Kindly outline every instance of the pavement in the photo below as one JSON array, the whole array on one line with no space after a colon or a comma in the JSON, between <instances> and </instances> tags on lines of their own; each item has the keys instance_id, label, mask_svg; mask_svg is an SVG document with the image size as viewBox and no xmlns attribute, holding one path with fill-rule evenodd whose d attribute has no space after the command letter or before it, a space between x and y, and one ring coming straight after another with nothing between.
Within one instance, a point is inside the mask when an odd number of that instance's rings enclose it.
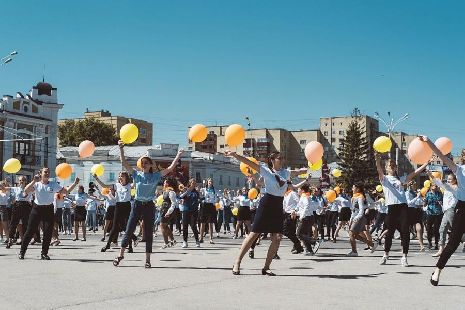
<instances>
[{"instance_id":1,"label":"pavement","mask_svg":"<svg viewBox=\"0 0 465 310\"><path fill-rule=\"evenodd\" d=\"M233 276L231 269L242 239L234 240L226 235L216 240L214 246L204 242L201 248L195 248L193 241L188 249L182 249L180 245L181 237L176 237L178 241L177 247L161 250L161 237L155 238L151 269L145 269L145 243L140 243L133 254L128 254L117 269L111 263L119 250L113 249L101 254L101 235L89 233L86 242L72 241L70 236L63 236L61 245L50 248L51 261L40 261L40 245L31 246L22 262L17 259L18 245L10 249L0 248L0 261L2 281L0 281L0 309L246 309L465 309L465 257L461 246L451 259L442 275L439 287L432 287L428 281L436 261L431 255L435 252L420 252L417 241L412 241L409 259L410 267L400 267L400 241L394 241L391 257L386 266L380 266L378 262L383 254L381 247L373 254L363 251L363 245L358 243L360 257L350 258L344 256L350 249L347 237L342 238L336 243L325 242L314 257L290 254L291 245L288 240L283 240L279 253L282 259L273 261L272 269L278 275L274 277L261 276L261 271L269 241L264 241L256 248L255 259L244 257L240 276Z\"/></svg>"}]
</instances>

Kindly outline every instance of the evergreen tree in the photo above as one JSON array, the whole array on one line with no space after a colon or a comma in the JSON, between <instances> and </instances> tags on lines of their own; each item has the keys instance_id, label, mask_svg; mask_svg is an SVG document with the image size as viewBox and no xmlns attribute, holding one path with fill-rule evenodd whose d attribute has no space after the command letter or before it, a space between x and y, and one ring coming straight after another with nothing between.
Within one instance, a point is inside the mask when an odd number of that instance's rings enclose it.
<instances>
[{"instance_id":1,"label":"evergreen tree","mask_svg":"<svg viewBox=\"0 0 465 310\"><path fill-rule=\"evenodd\" d=\"M64 121L66 122L58 127L58 135L61 146L78 146L83 140L91 140L96 146L113 145L117 144L118 138L116 135L115 130L112 126L94 118L88 118L78 121L70 120Z\"/></svg>"},{"instance_id":2,"label":"evergreen tree","mask_svg":"<svg viewBox=\"0 0 465 310\"><path fill-rule=\"evenodd\" d=\"M336 181L349 193L351 193L352 184L353 185L359 182L363 183L368 190L373 190L378 182L373 150L366 140L363 129L355 117L349 125L344 138L341 142L341 146L338 151L340 160L338 163L342 172L342 176Z\"/></svg>"}]
</instances>

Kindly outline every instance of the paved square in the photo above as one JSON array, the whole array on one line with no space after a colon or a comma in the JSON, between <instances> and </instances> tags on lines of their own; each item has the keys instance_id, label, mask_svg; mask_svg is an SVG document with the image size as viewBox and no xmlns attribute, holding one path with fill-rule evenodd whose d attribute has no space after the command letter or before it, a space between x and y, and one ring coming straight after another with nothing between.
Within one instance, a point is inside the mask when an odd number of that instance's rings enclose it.
<instances>
[{"instance_id":1,"label":"paved square","mask_svg":"<svg viewBox=\"0 0 465 310\"><path fill-rule=\"evenodd\" d=\"M225 237L216 240L216 245L205 244L199 249L192 246L183 250L179 244L174 248L160 250L161 237L155 239L152 269L144 270L144 243L137 246L135 254L127 254L120 267L114 268L111 262L117 254L116 248L101 254L100 235L88 234L88 242L74 241L66 235L61 245L50 249L51 261L39 261L40 246L31 246L24 261L17 260L18 245L10 249L0 249L2 272L2 280L0 285L1 309L246 309L464 309L465 267L465 256L460 249L452 258L441 279L441 286L434 288L428 282L436 260L431 257L432 252L419 253L416 241L412 242L409 268L402 268L400 264L399 241L394 242L392 257L387 266L379 266L378 261L383 254L380 248L374 255L363 251L362 245L358 244L360 258L346 258L345 254L350 251L346 237L335 243L325 243L314 258L290 254L290 241L284 240L279 252L281 259L271 265L278 277L265 277L260 273L269 241L264 241L257 247L255 260L244 257L240 276L233 276L230 270L242 239L234 240Z\"/></svg>"}]
</instances>

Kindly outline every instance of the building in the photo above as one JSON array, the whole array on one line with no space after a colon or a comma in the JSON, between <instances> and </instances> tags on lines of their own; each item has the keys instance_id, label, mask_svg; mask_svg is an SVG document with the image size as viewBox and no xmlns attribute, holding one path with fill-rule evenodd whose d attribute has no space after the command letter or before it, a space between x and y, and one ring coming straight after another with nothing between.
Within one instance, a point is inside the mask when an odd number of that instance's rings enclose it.
<instances>
[{"instance_id":1,"label":"building","mask_svg":"<svg viewBox=\"0 0 465 310\"><path fill-rule=\"evenodd\" d=\"M57 140L57 134L58 128L57 123L59 110L63 108L63 104L58 103L57 93L57 89L50 84L43 81L34 85L27 96L18 91L16 96L4 95L0 102L0 141L0 160L2 163L11 158L15 158L19 159L22 165L22 170L16 175L25 175L29 179L43 167L49 167L54 168L56 164ZM11 177L0 171L0 178Z\"/></svg>"},{"instance_id":2,"label":"building","mask_svg":"<svg viewBox=\"0 0 465 310\"><path fill-rule=\"evenodd\" d=\"M176 170L176 176L182 183L186 184L189 179L194 177L199 184L208 178L212 178L217 189L221 190L227 187L236 189L245 185L247 180L245 176L240 172L239 163L235 160L220 154L215 154L193 151L189 151L184 153ZM83 159L79 157L78 151L78 147L64 147L60 148L57 156L60 162L68 162L73 168L73 173L69 180L60 180L61 183L66 186L72 183L75 177L79 177L83 185L87 188L89 183L94 181L91 171L93 164L102 164L105 169L104 175L99 178L105 183L109 184L117 182L118 174L123 169L120 162L119 147L115 145L113 146L103 146L97 147L92 157ZM154 160L160 170L169 166L176 155L178 150L178 144L162 144L158 145L144 146L129 146L125 147L125 155L130 165L136 167L137 161L142 156L147 155Z\"/></svg>"},{"instance_id":3,"label":"building","mask_svg":"<svg viewBox=\"0 0 465 310\"><path fill-rule=\"evenodd\" d=\"M153 137L153 124L149 122L142 120L133 118L129 118L121 116L113 116L108 110L92 111L88 110L84 114L84 118L77 118L71 120L78 121L82 120L86 118L94 118L105 123L111 125L115 129L115 133L118 134L121 127L128 123L132 123L138 127L139 131L139 139L131 145L138 146L148 146L152 145ZM58 121L59 126L69 119L62 119Z\"/></svg>"},{"instance_id":4,"label":"building","mask_svg":"<svg viewBox=\"0 0 465 310\"><path fill-rule=\"evenodd\" d=\"M273 152L278 151L283 154L287 162L287 165L293 168L304 167L308 165L304 155L304 149L307 143L311 141L317 141L321 142L322 138L319 130L310 130L290 131L280 128L273 129L252 129L246 130L245 140L244 144L234 149L241 155L253 157L260 161L267 161L268 156ZM228 125L222 126L211 126L207 127L209 132L206 140L201 143L193 143L189 141L188 150L199 151L214 154L223 152L229 148L225 141L225 132Z\"/></svg>"}]
</instances>

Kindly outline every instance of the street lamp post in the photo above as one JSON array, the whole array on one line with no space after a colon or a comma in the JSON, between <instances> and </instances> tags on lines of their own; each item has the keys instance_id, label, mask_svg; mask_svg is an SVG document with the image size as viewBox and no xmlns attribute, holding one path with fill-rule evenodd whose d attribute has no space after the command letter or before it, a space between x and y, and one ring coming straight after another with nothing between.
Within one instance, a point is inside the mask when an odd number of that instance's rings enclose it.
<instances>
[{"instance_id":1,"label":"street lamp post","mask_svg":"<svg viewBox=\"0 0 465 310\"><path fill-rule=\"evenodd\" d=\"M389 138L392 139L392 134L396 126L400 123L408 119L409 118L409 114L407 113L400 118L396 120L392 117L390 112L387 112L389 118L387 121L380 116L378 112L375 112L374 116L385 125L388 131ZM396 165L398 165L398 160L399 156L398 152L398 148L396 146ZM392 153L389 153L389 158L391 154Z\"/></svg>"},{"instance_id":2,"label":"street lamp post","mask_svg":"<svg viewBox=\"0 0 465 310\"><path fill-rule=\"evenodd\" d=\"M7 55L1 58L0 61L0 66L3 66L11 62L18 53L17 51L12 51Z\"/></svg>"}]
</instances>

